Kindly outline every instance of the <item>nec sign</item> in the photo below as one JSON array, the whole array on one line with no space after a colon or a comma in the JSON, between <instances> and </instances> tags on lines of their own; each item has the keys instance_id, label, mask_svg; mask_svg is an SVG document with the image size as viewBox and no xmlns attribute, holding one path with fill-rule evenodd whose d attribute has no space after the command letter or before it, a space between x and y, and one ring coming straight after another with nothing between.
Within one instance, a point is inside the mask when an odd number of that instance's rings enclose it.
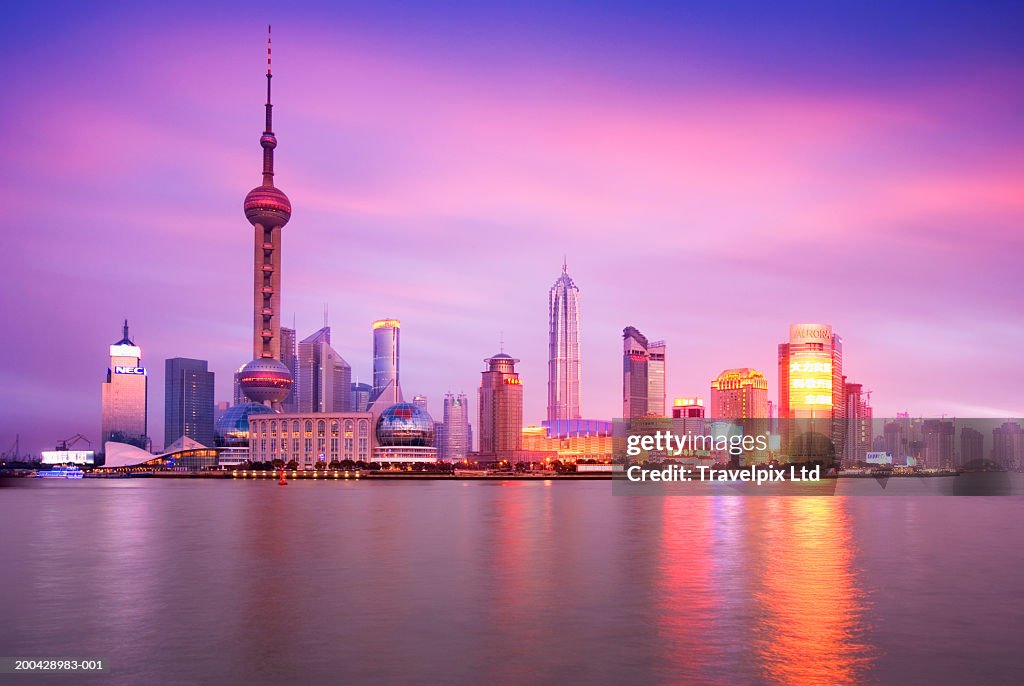
<instances>
[{"instance_id":1,"label":"nec sign","mask_svg":"<svg viewBox=\"0 0 1024 686\"><path fill-rule=\"evenodd\" d=\"M113 371L117 374L121 374L144 375L146 374L145 368L143 367L119 366L115 366Z\"/></svg>"}]
</instances>

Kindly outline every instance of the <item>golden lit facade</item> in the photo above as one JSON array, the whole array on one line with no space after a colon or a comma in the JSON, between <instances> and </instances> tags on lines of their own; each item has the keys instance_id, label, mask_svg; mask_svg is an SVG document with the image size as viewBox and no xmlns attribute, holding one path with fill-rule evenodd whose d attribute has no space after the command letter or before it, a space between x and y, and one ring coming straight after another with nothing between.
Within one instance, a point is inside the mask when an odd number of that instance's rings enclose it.
<instances>
[{"instance_id":1,"label":"golden lit facade","mask_svg":"<svg viewBox=\"0 0 1024 686\"><path fill-rule=\"evenodd\" d=\"M613 439L610 431L606 434L584 433L560 436L556 435L550 436L547 427L528 426L522 429L522 449L526 451L543 452L556 452L559 460L566 462L576 462L582 460L594 460L600 462L610 462L613 455Z\"/></svg>"},{"instance_id":2,"label":"golden lit facade","mask_svg":"<svg viewBox=\"0 0 1024 686\"><path fill-rule=\"evenodd\" d=\"M842 340L829 324L802 323L789 326L789 341L778 345L779 400L778 413L783 452L792 454L806 450L806 445L799 448L790 440L798 431L803 434L820 434L831 441L836 459L841 459L846 431ZM792 420L815 420L813 424L802 424L795 428ZM821 452L815 448L812 453Z\"/></svg>"},{"instance_id":3,"label":"golden lit facade","mask_svg":"<svg viewBox=\"0 0 1024 686\"><path fill-rule=\"evenodd\" d=\"M757 370L749 368L724 369L711 383L711 419L733 419L768 418L768 383L764 374Z\"/></svg>"}]
</instances>

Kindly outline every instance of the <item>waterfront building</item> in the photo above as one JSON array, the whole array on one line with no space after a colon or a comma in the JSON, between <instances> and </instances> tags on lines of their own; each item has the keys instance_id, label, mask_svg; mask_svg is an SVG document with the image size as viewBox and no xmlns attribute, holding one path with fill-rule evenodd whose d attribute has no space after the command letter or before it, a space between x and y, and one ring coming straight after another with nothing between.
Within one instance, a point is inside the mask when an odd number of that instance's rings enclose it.
<instances>
[{"instance_id":1,"label":"waterfront building","mask_svg":"<svg viewBox=\"0 0 1024 686\"><path fill-rule=\"evenodd\" d=\"M716 419L744 419L769 417L768 398L768 383L764 374L757 370L749 368L724 369L711 383L711 418Z\"/></svg>"},{"instance_id":2,"label":"waterfront building","mask_svg":"<svg viewBox=\"0 0 1024 686\"><path fill-rule=\"evenodd\" d=\"M125 319L122 339L109 346L109 364L101 390L102 417L101 422L101 444L111 441L127 443L146 448L149 442L147 421L148 383L147 373L141 362L141 348L134 343L129 336L128 323Z\"/></svg>"},{"instance_id":3,"label":"waterfront building","mask_svg":"<svg viewBox=\"0 0 1024 686\"><path fill-rule=\"evenodd\" d=\"M249 421L251 416L265 414L275 414L271 408L261 403L247 402L233 405L217 418L215 422L215 442L217 446L248 447L249 441Z\"/></svg>"},{"instance_id":4,"label":"waterfront building","mask_svg":"<svg viewBox=\"0 0 1024 686\"><path fill-rule=\"evenodd\" d=\"M374 460L383 464L433 462L437 461L437 450L434 445L434 422L426 410L412 403L397 403L384 410L377 419L375 429L376 447L374 451Z\"/></svg>"},{"instance_id":5,"label":"waterfront building","mask_svg":"<svg viewBox=\"0 0 1024 686\"><path fill-rule=\"evenodd\" d=\"M870 391L864 392L862 384L849 382L844 379L844 391L847 397L844 404L846 424L843 463L850 465L866 461L867 452L871 451L872 433L872 418L873 412L869 403Z\"/></svg>"},{"instance_id":6,"label":"waterfront building","mask_svg":"<svg viewBox=\"0 0 1024 686\"><path fill-rule=\"evenodd\" d=\"M520 361L503 352L486 359L487 369L482 372L481 385L479 389L479 415L480 453L500 456L519 450L521 446L521 432L523 424L523 389L522 382L515 370L515 364Z\"/></svg>"},{"instance_id":7,"label":"waterfront building","mask_svg":"<svg viewBox=\"0 0 1024 686\"><path fill-rule=\"evenodd\" d=\"M314 413L300 412L287 414L252 415L249 419L249 448L252 462L271 462L278 459L286 465L294 461L297 469L315 469L319 462L326 468L330 463L348 460L370 462L373 458L374 445L371 413L345 412Z\"/></svg>"},{"instance_id":8,"label":"waterfront building","mask_svg":"<svg viewBox=\"0 0 1024 686\"><path fill-rule=\"evenodd\" d=\"M289 370L295 383L287 396L281 403L281 412L293 413L298 411L297 385L298 381L297 352L297 342L296 329L282 326L280 330L280 360Z\"/></svg>"},{"instance_id":9,"label":"waterfront building","mask_svg":"<svg viewBox=\"0 0 1024 686\"><path fill-rule=\"evenodd\" d=\"M841 459L846 428L844 410L846 397L843 388L843 349L841 337L834 333L831 324L800 323L789 326L789 340L778 345L779 414L783 453L796 461L813 460L823 462Z\"/></svg>"},{"instance_id":10,"label":"waterfront building","mask_svg":"<svg viewBox=\"0 0 1024 686\"><path fill-rule=\"evenodd\" d=\"M580 419L565 419L543 422L540 427L529 426L522 428L521 450L533 453L545 453L545 459L549 459L546 454L555 453L550 459L557 459L566 463L575 463L581 461L610 462L613 455L613 422L606 420Z\"/></svg>"},{"instance_id":11,"label":"waterfront building","mask_svg":"<svg viewBox=\"0 0 1024 686\"><path fill-rule=\"evenodd\" d=\"M270 42L268 33L267 96L265 107L265 129L260 139L263 156L262 183L247 194L243 207L245 215L254 230L253 311L253 359L240 370L239 384L244 395L254 402L269 404L277 410L288 397L295 382L291 370L281 362L281 328L280 323L282 230L290 218L292 207L286 194L274 185L274 151L278 143L272 124Z\"/></svg>"},{"instance_id":12,"label":"waterfront building","mask_svg":"<svg viewBox=\"0 0 1024 686\"><path fill-rule=\"evenodd\" d=\"M400 385L400 322L396 319L382 319L373 322L373 402L381 400L384 405L396 404L402 400Z\"/></svg>"},{"instance_id":13,"label":"waterfront building","mask_svg":"<svg viewBox=\"0 0 1024 686\"><path fill-rule=\"evenodd\" d=\"M331 330L328 325L302 340L298 345L297 358L297 412L305 413L316 412L345 412L350 410L351 390L351 367L331 345Z\"/></svg>"},{"instance_id":14,"label":"waterfront building","mask_svg":"<svg viewBox=\"0 0 1024 686\"><path fill-rule=\"evenodd\" d=\"M180 357L165 360L165 399L164 446L169 446L183 436L209 447L214 445L214 373L208 370L208 361Z\"/></svg>"},{"instance_id":15,"label":"waterfront building","mask_svg":"<svg viewBox=\"0 0 1024 686\"><path fill-rule=\"evenodd\" d=\"M549 291L548 393L547 420L575 419L580 417L581 371L579 290L567 272L567 265L563 262L561 274Z\"/></svg>"},{"instance_id":16,"label":"waterfront building","mask_svg":"<svg viewBox=\"0 0 1024 686\"><path fill-rule=\"evenodd\" d=\"M1024 466L1024 430L1019 423L1008 421L993 430L993 449L992 458L995 463L1007 469L1017 469Z\"/></svg>"},{"instance_id":17,"label":"waterfront building","mask_svg":"<svg viewBox=\"0 0 1024 686\"><path fill-rule=\"evenodd\" d=\"M984 435L979 431L971 427L963 427L961 430L960 441L960 452L958 462L958 466L979 465L984 461Z\"/></svg>"},{"instance_id":18,"label":"waterfront building","mask_svg":"<svg viewBox=\"0 0 1024 686\"><path fill-rule=\"evenodd\" d=\"M623 418L630 418L644 417L648 415L649 383L649 366L648 339L634 327L628 326L623 331Z\"/></svg>"},{"instance_id":19,"label":"waterfront building","mask_svg":"<svg viewBox=\"0 0 1024 686\"><path fill-rule=\"evenodd\" d=\"M449 462L460 462L465 460L467 455L471 450L470 437L469 412L467 396L463 393L455 394L450 392L445 394L443 412L442 433L438 443L440 459Z\"/></svg>"},{"instance_id":20,"label":"waterfront building","mask_svg":"<svg viewBox=\"0 0 1024 686\"><path fill-rule=\"evenodd\" d=\"M203 445L183 435L165 448L163 452L155 455L134 445L116 442L108 442L104 464L93 471L100 473L169 472L197 472L234 466L244 462L247 451L229 447L215 447Z\"/></svg>"}]
</instances>

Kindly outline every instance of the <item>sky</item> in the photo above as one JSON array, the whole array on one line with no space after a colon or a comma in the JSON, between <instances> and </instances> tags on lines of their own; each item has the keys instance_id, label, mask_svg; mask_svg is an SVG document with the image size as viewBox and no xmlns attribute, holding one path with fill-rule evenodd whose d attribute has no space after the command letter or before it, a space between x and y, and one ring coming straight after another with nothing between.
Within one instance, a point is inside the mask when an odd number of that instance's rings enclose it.
<instances>
[{"instance_id":1,"label":"sky","mask_svg":"<svg viewBox=\"0 0 1024 686\"><path fill-rule=\"evenodd\" d=\"M547 294L565 258L581 293L584 417L611 418L621 414L621 330L628 324L667 344L667 396L709 396L709 382L725 368L750 366L764 371L777 398L776 350L793 322L827 322L843 338L846 375L871 390L875 415L1022 417L1024 312L1024 9L1018 4L868 3L513 3L203 3L147 8L122 4L26 3L4 10L1 196L4 210L0 296L7 339L0 369L0 447L36 451L81 432L99 449L101 383L125 317L149 371L149 423L155 447L163 443L163 364L171 356L206 358L217 377L217 400L231 399L231 372L251 358L252 229L242 214L242 199L260 181L266 24L273 23L276 184L292 199L293 216L283 233L283 319L304 337L321 326L326 305L335 345L360 381L371 381L371 321L390 316L401 320L401 380L406 397L422 392L437 419L445 391L467 392L473 409L484 358L503 349L521 360L526 423L540 423L546 408Z\"/></svg>"}]
</instances>

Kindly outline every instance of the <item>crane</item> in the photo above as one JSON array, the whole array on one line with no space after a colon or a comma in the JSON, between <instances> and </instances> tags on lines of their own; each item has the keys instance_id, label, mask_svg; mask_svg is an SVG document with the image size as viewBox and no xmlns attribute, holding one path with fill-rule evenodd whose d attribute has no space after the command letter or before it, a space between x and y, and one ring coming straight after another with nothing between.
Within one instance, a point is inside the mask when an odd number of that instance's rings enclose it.
<instances>
[{"instance_id":1,"label":"crane","mask_svg":"<svg viewBox=\"0 0 1024 686\"><path fill-rule=\"evenodd\" d=\"M75 435L63 440L59 441L55 449L58 451L68 451L70 447L76 444L80 441L85 441L87 445L91 448L91 441L80 433L75 434Z\"/></svg>"}]
</instances>

